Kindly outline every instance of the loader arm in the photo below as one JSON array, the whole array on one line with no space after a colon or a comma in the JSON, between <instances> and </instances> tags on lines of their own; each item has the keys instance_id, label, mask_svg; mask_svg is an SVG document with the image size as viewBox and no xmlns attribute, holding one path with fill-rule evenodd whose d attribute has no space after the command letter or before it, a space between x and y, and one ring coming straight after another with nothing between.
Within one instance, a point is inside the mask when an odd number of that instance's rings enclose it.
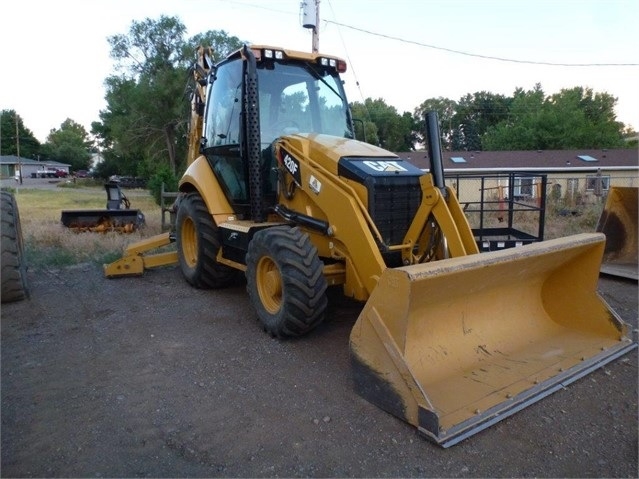
<instances>
[{"instance_id":1,"label":"loader arm","mask_svg":"<svg viewBox=\"0 0 639 479\"><path fill-rule=\"evenodd\" d=\"M446 199L439 188L435 187L432 175L428 174L421 177L420 182L422 193L422 201L411 225L408 230L403 243L402 253L403 263L407 265L421 263L424 257L422 253L426 248L424 243L428 242L430 238L425 232L427 221L432 216L446 239L448 251L452 257L457 257L480 253L467 219L452 189L446 188ZM414 254L414 248L420 244L418 256Z\"/></svg>"}]
</instances>

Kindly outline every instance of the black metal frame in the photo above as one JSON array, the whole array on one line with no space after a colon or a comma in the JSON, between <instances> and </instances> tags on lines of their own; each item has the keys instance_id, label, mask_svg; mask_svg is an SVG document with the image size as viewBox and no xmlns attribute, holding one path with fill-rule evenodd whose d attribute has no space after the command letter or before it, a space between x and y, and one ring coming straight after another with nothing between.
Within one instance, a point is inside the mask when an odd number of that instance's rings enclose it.
<instances>
[{"instance_id":1,"label":"black metal frame","mask_svg":"<svg viewBox=\"0 0 639 479\"><path fill-rule=\"evenodd\" d=\"M547 175L519 172L510 172L501 174L489 175L455 174L446 176L447 181L456 181L459 201L465 211L472 206L479 207L470 211L479 214L479 227L472 230L480 251L484 252L520 246L543 240L545 219ZM534 179L541 179L540 195L535 198L535 204L528 203L521 195L515 195L516 180L531 179L534 183ZM516 212L538 213L537 235L531 234L518 229L515 219ZM472 179L480 181L480 201L464 201L463 194L459 192L461 183ZM487 182L495 182L499 179L504 179L508 181L507 193L502 200L486 199ZM498 228L485 226L485 217L486 213L503 213L505 226Z\"/></svg>"}]
</instances>

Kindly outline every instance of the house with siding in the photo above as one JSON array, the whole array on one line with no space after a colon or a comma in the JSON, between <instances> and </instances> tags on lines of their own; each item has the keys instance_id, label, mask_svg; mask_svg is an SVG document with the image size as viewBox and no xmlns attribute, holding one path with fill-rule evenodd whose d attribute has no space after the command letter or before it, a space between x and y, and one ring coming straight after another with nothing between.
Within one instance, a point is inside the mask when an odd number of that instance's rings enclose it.
<instances>
[{"instance_id":1,"label":"house with siding","mask_svg":"<svg viewBox=\"0 0 639 479\"><path fill-rule=\"evenodd\" d=\"M624 186L635 187L639 186L639 149L582 149L577 150L499 151L442 151L442 158L444 173L449 185L457 189L460 200L477 201L480 193L476 185L462 190L463 180L475 177L494 178L488 182L483 182L483 193L494 199L507 194L508 189L512 186L514 194L523 198L534 198L540 195L539 189L543 177L547 193L575 202L590 203L605 195L611 186ZM397 153L400 158L405 159L420 168L427 170L430 164L427 151L414 151ZM518 184L511 185L512 180Z\"/></svg>"},{"instance_id":2,"label":"house with siding","mask_svg":"<svg viewBox=\"0 0 639 479\"><path fill-rule=\"evenodd\" d=\"M32 159L10 155L0 156L0 178L5 179L14 177L17 171L22 171L23 178L28 178L35 174L38 171L45 169L52 169L61 170L69 174L69 169L71 165L55 161L39 161Z\"/></svg>"}]
</instances>

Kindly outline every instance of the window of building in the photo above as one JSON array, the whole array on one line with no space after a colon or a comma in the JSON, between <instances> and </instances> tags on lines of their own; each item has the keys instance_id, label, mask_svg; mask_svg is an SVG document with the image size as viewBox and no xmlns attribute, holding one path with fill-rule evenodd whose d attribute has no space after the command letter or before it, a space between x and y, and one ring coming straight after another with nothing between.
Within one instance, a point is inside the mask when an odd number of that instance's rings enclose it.
<instances>
[{"instance_id":1,"label":"window of building","mask_svg":"<svg viewBox=\"0 0 639 479\"><path fill-rule=\"evenodd\" d=\"M601 189L604 191L608 191L610 184L610 175L603 176L605 175L587 175L586 180L586 191L596 191L598 186L596 182L601 181Z\"/></svg>"}]
</instances>

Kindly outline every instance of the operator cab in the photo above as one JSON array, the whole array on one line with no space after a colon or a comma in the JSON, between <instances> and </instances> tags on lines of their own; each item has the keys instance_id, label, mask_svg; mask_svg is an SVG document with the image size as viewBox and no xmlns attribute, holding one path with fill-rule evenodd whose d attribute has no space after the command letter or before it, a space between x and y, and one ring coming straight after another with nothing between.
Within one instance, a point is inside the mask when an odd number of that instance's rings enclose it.
<instances>
[{"instance_id":1,"label":"operator cab","mask_svg":"<svg viewBox=\"0 0 639 479\"><path fill-rule=\"evenodd\" d=\"M339 73L345 71L345 63L340 60L304 53L297 54L263 47L251 47L255 56L258 100L259 124L251 124L251 116L246 113L247 85L253 82L246 82L248 63L239 50L212 68L209 74L202 150L225 191L227 198L239 214L245 213L250 202L248 176L247 132L259 130L261 150L262 190L266 202L271 205L275 203L277 191L277 171L272 145L278 137L300 133L316 133L348 138L354 138L350 112Z\"/></svg>"}]
</instances>

